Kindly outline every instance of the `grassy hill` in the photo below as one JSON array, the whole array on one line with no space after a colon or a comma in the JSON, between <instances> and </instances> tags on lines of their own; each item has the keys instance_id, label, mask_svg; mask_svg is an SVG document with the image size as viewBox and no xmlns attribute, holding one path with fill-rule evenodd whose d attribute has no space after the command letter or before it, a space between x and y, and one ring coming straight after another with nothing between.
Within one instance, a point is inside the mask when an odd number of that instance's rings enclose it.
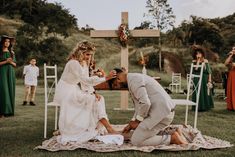
<instances>
[{"instance_id":1,"label":"grassy hill","mask_svg":"<svg viewBox=\"0 0 235 157\"><path fill-rule=\"evenodd\" d=\"M113 67L120 67L120 45L117 39L112 39L108 38L106 39L102 38L98 38L94 39L89 36L89 33L78 30L73 30L70 36L64 39L63 37L58 36L68 48L69 51L70 51L75 47L77 43L83 40L87 40L93 42L96 46L97 49L95 53L96 67L103 68L106 72L110 71ZM164 72L159 72L155 69L147 69L149 74L155 76L161 76L163 85L167 86L171 81L171 71L177 72L181 72L184 76L187 72L192 59L191 54L189 48L183 47L179 48L169 47L165 45L162 47L162 51L166 53L165 58L165 63L166 63ZM152 46L145 47L139 48L135 47L135 43L131 43L129 50L129 72L141 72L142 66L138 64L140 57L140 51L142 51L146 57L147 56L152 53L158 51ZM13 36L16 36L17 29L24 24L22 21L18 20L9 19L3 16L0 16L0 34L9 34ZM220 72L226 70L225 66L222 64L222 60L221 63L216 62L216 63L211 62L211 64L216 73L214 77L215 77L218 83L220 80ZM63 67L66 62L66 57L63 57L59 69L59 73L62 73ZM22 67L18 67L17 72L18 76L21 76L22 71ZM223 32L227 32L226 31L225 27ZM178 63L177 67L175 63ZM69 52L64 52L68 54Z\"/></svg>"},{"instance_id":2,"label":"grassy hill","mask_svg":"<svg viewBox=\"0 0 235 157\"><path fill-rule=\"evenodd\" d=\"M8 19L2 16L0 16L0 35L5 34L7 34L11 36L15 36L18 28L23 25L22 21L13 19Z\"/></svg>"}]
</instances>

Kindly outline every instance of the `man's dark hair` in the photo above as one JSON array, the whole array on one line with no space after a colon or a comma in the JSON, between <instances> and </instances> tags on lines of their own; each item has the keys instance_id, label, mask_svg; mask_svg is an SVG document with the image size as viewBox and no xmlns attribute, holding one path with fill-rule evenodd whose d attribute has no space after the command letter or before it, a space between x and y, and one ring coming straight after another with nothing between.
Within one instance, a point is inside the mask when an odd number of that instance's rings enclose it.
<instances>
[{"instance_id":1,"label":"man's dark hair","mask_svg":"<svg viewBox=\"0 0 235 157\"><path fill-rule=\"evenodd\" d=\"M108 82L110 90L112 90L113 84L116 78L114 78L108 81ZM117 74L119 74L123 72L125 72L120 68L115 68L112 70L115 70Z\"/></svg>"},{"instance_id":2,"label":"man's dark hair","mask_svg":"<svg viewBox=\"0 0 235 157\"><path fill-rule=\"evenodd\" d=\"M117 74L124 72L121 68L115 68L112 70L115 70Z\"/></svg>"}]
</instances>

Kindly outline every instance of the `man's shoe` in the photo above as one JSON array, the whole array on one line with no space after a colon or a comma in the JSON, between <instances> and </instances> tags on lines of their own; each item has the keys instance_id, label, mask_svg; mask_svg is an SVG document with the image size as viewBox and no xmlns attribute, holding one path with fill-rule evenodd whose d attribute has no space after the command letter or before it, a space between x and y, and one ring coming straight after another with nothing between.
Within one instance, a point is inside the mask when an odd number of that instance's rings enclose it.
<instances>
[{"instance_id":1,"label":"man's shoe","mask_svg":"<svg viewBox=\"0 0 235 157\"><path fill-rule=\"evenodd\" d=\"M31 101L30 104L31 106L35 106L36 104L35 103Z\"/></svg>"},{"instance_id":2,"label":"man's shoe","mask_svg":"<svg viewBox=\"0 0 235 157\"><path fill-rule=\"evenodd\" d=\"M23 101L23 105L22 103L23 106L27 105L27 101Z\"/></svg>"}]
</instances>

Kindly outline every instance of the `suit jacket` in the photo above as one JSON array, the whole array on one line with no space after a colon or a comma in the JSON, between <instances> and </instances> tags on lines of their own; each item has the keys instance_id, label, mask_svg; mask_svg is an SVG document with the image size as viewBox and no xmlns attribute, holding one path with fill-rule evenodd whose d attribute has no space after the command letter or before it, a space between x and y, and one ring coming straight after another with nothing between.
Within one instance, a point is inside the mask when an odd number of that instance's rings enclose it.
<instances>
[{"instance_id":1,"label":"suit jacket","mask_svg":"<svg viewBox=\"0 0 235 157\"><path fill-rule=\"evenodd\" d=\"M145 119L141 123L141 125L143 125L149 129L151 129L155 126L164 118L169 115L171 111L175 106L175 105L171 98L160 84L150 76L138 73L128 73L127 76L128 87L134 104L135 109L135 113L133 119L136 119L137 116Z\"/></svg>"}]
</instances>

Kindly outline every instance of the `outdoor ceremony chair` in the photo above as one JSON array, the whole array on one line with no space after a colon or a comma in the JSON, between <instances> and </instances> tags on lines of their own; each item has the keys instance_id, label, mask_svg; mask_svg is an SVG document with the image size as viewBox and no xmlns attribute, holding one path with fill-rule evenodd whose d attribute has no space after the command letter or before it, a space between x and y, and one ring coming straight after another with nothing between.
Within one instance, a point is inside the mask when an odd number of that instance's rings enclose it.
<instances>
[{"instance_id":1,"label":"outdoor ceremony chair","mask_svg":"<svg viewBox=\"0 0 235 157\"><path fill-rule=\"evenodd\" d=\"M173 99L174 103L177 105L181 105L186 106L185 117L185 125L187 125L188 117L188 107L191 106L195 106L194 126L195 129L197 127L198 109L199 100L201 88L202 77L203 73L204 63L200 65L194 65L192 62L190 70L189 79L187 79L187 95L186 99ZM195 91L196 93L196 102L191 101L190 99L192 95ZM193 72L195 68L197 68L201 71L200 72L199 74L194 74ZM197 78L198 80L197 84L194 84L194 83L193 79Z\"/></svg>"},{"instance_id":2,"label":"outdoor ceremony chair","mask_svg":"<svg viewBox=\"0 0 235 157\"><path fill-rule=\"evenodd\" d=\"M50 95L51 97L57 85L57 65L51 66L47 66L49 65L44 64L44 83L45 101L45 107L44 124L44 138L47 138L47 128L48 110L48 106L52 106L55 107L55 125L54 129L57 130L58 120L58 108L60 105L55 103L51 101L49 101L53 98L50 99ZM51 72L50 74L48 73ZM48 81L51 80L53 81Z\"/></svg>"},{"instance_id":3,"label":"outdoor ceremony chair","mask_svg":"<svg viewBox=\"0 0 235 157\"><path fill-rule=\"evenodd\" d=\"M181 91L181 73L172 73L172 82L169 84L169 88L173 93L174 89L175 88L176 93L182 92Z\"/></svg>"}]
</instances>

